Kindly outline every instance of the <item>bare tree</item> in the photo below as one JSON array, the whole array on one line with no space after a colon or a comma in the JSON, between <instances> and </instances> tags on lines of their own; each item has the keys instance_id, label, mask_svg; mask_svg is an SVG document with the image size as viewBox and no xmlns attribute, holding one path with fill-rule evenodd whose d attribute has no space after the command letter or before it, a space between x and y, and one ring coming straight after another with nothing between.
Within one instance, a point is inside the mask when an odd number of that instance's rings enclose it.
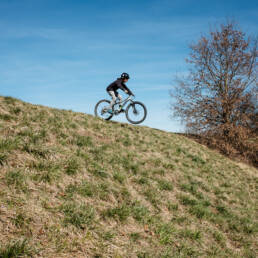
<instances>
[{"instance_id":1,"label":"bare tree","mask_svg":"<svg viewBox=\"0 0 258 258\"><path fill-rule=\"evenodd\" d=\"M179 117L185 124L188 131L199 133L213 133L231 139L230 135L236 135L237 131L239 136L243 130L257 130L257 65L257 39L246 36L244 32L237 28L235 23L229 22L212 31L206 36L202 36L198 42L190 46L191 53L187 61L190 67L188 78L177 78L174 86L171 91L172 100L171 109L174 116Z\"/></svg>"}]
</instances>

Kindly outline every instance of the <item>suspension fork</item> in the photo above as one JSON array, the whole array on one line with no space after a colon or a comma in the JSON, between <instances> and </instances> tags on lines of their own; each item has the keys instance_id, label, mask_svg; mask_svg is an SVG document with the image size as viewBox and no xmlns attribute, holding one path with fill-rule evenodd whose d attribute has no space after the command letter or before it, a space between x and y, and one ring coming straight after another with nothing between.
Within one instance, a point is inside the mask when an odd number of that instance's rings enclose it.
<instances>
[{"instance_id":1,"label":"suspension fork","mask_svg":"<svg viewBox=\"0 0 258 258\"><path fill-rule=\"evenodd\" d=\"M131 104L133 108L133 113L136 114L138 113L136 107L135 109L135 105L134 101L131 100Z\"/></svg>"}]
</instances>

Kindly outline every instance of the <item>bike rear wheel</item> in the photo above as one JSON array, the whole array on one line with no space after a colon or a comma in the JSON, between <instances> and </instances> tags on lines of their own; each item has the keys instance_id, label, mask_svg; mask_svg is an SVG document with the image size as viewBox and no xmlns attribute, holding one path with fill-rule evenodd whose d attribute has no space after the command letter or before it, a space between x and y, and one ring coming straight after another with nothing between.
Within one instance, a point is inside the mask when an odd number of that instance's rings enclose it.
<instances>
[{"instance_id":1,"label":"bike rear wheel","mask_svg":"<svg viewBox=\"0 0 258 258\"><path fill-rule=\"evenodd\" d=\"M95 115L95 116L101 118L105 120L110 120L113 116L114 115L107 112L107 111L110 105L110 101L108 100L103 100L105 99L101 100L96 104L94 111Z\"/></svg>"},{"instance_id":2,"label":"bike rear wheel","mask_svg":"<svg viewBox=\"0 0 258 258\"><path fill-rule=\"evenodd\" d=\"M142 123L145 119L147 115L147 110L144 104L140 102L136 101L137 102L132 102L131 104L127 106L125 113L126 113L126 117L129 122L133 124L137 124Z\"/></svg>"}]
</instances>

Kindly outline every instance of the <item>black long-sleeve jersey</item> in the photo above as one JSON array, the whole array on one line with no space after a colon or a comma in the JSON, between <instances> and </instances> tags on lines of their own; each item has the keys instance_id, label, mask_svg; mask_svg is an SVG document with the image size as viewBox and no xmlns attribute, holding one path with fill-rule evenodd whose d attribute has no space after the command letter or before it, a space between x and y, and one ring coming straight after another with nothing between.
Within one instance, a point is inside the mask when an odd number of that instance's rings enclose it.
<instances>
[{"instance_id":1,"label":"black long-sleeve jersey","mask_svg":"<svg viewBox=\"0 0 258 258\"><path fill-rule=\"evenodd\" d=\"M109 91L115 91L115 92L119 89L123 90L124 91L128 91L129 96L130 95L134 95L133 94L127 86L123 82L121 78L118 78L117 80L113 82L108 86L106 90Z\"/></svg>"}]
</instances>

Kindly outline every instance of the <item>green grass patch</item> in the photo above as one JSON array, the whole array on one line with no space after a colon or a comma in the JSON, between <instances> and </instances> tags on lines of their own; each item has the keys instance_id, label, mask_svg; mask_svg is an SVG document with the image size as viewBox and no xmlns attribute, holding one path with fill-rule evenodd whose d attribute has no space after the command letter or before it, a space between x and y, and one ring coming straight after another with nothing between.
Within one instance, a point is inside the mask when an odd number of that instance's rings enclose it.
<instances>
[{"instance_id":1,"label":"green grass patch","mask_svg":"<svg viewBox=\"0 0 258 258\"><path fill-rule=\"evenodd\" d=\"M13 149L18 149L19 143L18 139L17 138L11 139L13 138L4 138L6 139L0 138L0 150L2 153L8 151L15 150Z\"/></svg>"},{"instance_id":2,"label":"green grass patch","mask_svg":"<svg viewBox=\"0 0 258 258\"><path fill-rule=\"evenodd\" d=\"M217 243L218 243L223 246L225 245L225 239L222 233L218 231L213 231L212 233L213 237Z\"/></svg>"},{"instance_id":3,"label":"green grass patch","mask_svg":"<svg viewBox=\"0 0 258 258\"><path fill-rule=\"evenodd\" d=\"M109 186L108 184L104 182L98 183L89 182L85 180L78 184L70 184L66 187L65 192L65 198L70 199L74 198L74 194L78 194L84 197L96 198L100 198L102 200L108 200L108 198L110 191Z\"/></svg>"},{"instance_id":4,"label":"green grass patch","mask_svg":"<svg viewBox=\"0 0 258 258\"><path fill-rule=\"evenodd\" d=\"M0 120L6 121L10 121L16 118L14 118L14 117L8 114L0 114Z\"/></svg>"},{"instance_id":5,"label":"green grass patch","mask_svg":"<svg viewBox=\"0 0 258 258\"><path fill-rule=\"evenodd\" d=\"M123 173L119 172L115 172L113 175L113 178L120 183L123 184L126 179L126 177Z\"/></svg>"},{"instance_id":6,"label":"green grass patch","mask_svg":"<svg viewBox=\"0 0 258 258\"><path fill-rule=\"evenodd\" d=\"M126 147L128 147L132 145L132 142L130 138L124 138L122 141L123 145Z\"/></svg>"},{"instance_id":7,"label":"green grass patch","mask_svg":"<svg viewBox=\"0 0 258 258\"><path fill-rule=\"evenodd\" d=\"M94 176L102 178L108 178L109 176L109 174L105 171L101 169L94 169L90 171Z\"/></svg>"},{"instance_id":8,"label":"green grass patch","mask_svg":"<svg viewBox=\"0 0 258 258\"><path fill-rule=\"evenodd\" d=\"M188 219L188 217L184 216L175 216L177 217L173 217L171 220L171 222L179 224L179 225L186 222Z\"/></svg>"},{"instance_id":9,"label":"green grass patch","mask_svg":"<svg viewBox=\"0 0 258 258\"><path fill-rule=\"evenodd\" d=\"M181 195L178 197L180 201L183 205L188 205L192 206L197 205L198 202L194 199L193 199L186 195Z\"/></svg>"},{"instance_id":10,"label":"green grass patch","mask_svg":"<svg viewBox=\"0 0 258 258\"><path fill-rule=\"evenodd\" d=\"M130 238L133 242L137 242L141 237L141 234L138 232L132 232L134 233L130 233Z\"/></svg>"},{"instance_id":11,"label":"green grass patch","mask_svg":"<svg viewBox=\"0 0 258 258\"><path fill-rule=\"evenodd\" d=\"M159 194L156 188L150 187L148 187L143 193L146 199L156 208L158 208L158 204L159 205L161 201L160 202Z\"/></svg>"},{"instance_id":12,"label":"green grass patch","mask_svg":"<svg viewBox=\"0 0 258 258\"><path fill-rule=\"evenodd\" d=\"M175 165L170 163L163 163L163 168L167 169L168 170L174 170L175 169Z\"/></svg>"},{"instance_id":13,"label":"green grass patch","mask_svg":"<svg viewBox=\"0 0 258 258\"><path fill-rule=\"evenodd\" d=\"M76 135L74 136L75 138L75 144L79 147L89 147L93 146L92 138L89 136L84 136Z\"/></svg>"},{"instance_id":14,"label":"green grass patch","mask_svg":"<svg viewBox=\"0 0 258 258\"><path fill-rule=\"evenodd\" d=\"M12 171L8 171L5 175L5 179L6 183L9 187L13 187L13 186L17 189L22 190L24 192L28 191L27 190L27 186L26 177L23 171L19 170L10 170Z\"/></svg>"},{"instance_id":15,"label":"green grass patch","mask_svg":"<svg viewBox=\"0 0 258 258\"><path fill-rule=\"evenodd\" d=\"M102 213L104 217L106 217L113 218L122 222L126 221L129 216L130 216L131 212L130 207L124 204L123 204L113 208L109 208L107 209Z\"/></svg>"},{"instance_id":16,"label":"green grass patch","mask_svg":"<svg viewBox=\"0 0 258 258\"><path fill-rule=\"evenodd\" d=\"M144 206L139 202L137 201L131 204L131 213L134 219L137 221L141 223L144 223L148 221L150 215L150 211Z\"/></svg>"},{"instance_id":17,"label":"green grass patch","mask_svg":"<svg viewBox=\"0 0 258 258\"><path fill-rule=\"evenodd\" d=\"M192 159L191 160L199 166L201 166L205 165L206 161L204 161L201 157L189 154L188 157Z\"/></svg>"},{"instance_id":18,"label":"green grass patch","mask_svg":"<svg viewBox=\"0 0 258 258\"><path fill-rule=\"evenodd\" d=\"M12 218L12 221L14 225L18 228L23 228L29 225L32 221L32 219L28 217L23 213L19 212L20 213L16 214L14 218Z\"/></svg>"},{"instance_id":19,"label":"green grass patch","mask_svg":"<svg viewBox=\"0 0 258 258\"><path fill-rule=\"evenodd\" d=\"M181 190L186 191L184 192L188 192L192 194L199 199L203 199L204 197L202 193L198 191L198 186L200 185L199 182L194 182L192 181L188 184L181 184L180 186Z\"/></svg>"},{"instance_id":20,"label":"green grass patch","mask_svg":"<svg viewBox=\"0 0 258 258\"><path fill-rule=\"evenodd\" d=\"M34 146L36 145L32 144L25 143L22 148L22 150L28 153L33 155L38 158L38 157L41 158L47 158L50 154L51 153L50 150L39 146Z\"/></svg>"},{"instance_id":21,"label":"green grass patch","mask_svg":"<svg viewBox=\"0 0 258 258\"><path fill-rule=\"evenodd\" d=\"M115 233L112 231L106 231L108 232L104 232L104 234L102 234L103 239L107 241L111 241L115 236Z\"/></svg>"},{"instance_id":22,"label":"green grass patch","mask_svg":"<svg viewBox=\"0 0 258 258\"><path fill-rule=\"evenodd\" d=\"M71 224L78 228L85 229L85 228L93 225L96 214L94 209L91 205L81 204L77 204L74 202L69 202L62 205L61 204L60 210L63 212L64 216L64 221L65 225Z\"/></svg>"},{"instance_id":23,"label":"green grass patch","mask_svg":"<svg viewBox=\"0 0 258 258\"><path fill-rule=\"evenodd\" d=\"M79 184L69 184L65 191L67 196L71 198L72 196L73 198L73 194L76 193L84 197L93 197L97 198L98 197L101 199L107 199L107 197L110 191L107 183L96 183L85 181L84 181Z\"/></svg>"},{"instance_id":24,"label":"green grass patch","mask_svg":"<svg viewBox=\"0 0 258 258\"><path fill-rule=\"evenodd\" d=\"M173 189L173 184L169 181L163 179L159 179L158 181L158 185L160 190L172 191Z\"/></svg>"},{"instance_id":25,"label":"green grass patch","mask_svg":"<svg viewBox=\"0 0 258 258\"><path fill-rule=\"evenodd\" d=\"M194 215L199 219L206 218L208 218L213 215L212 214L208 208L201 205L195 205L191 207L190 206L189 212Z\"/></svg>"},{"instance_id":26,"label":"green grass patch","mask_svg":"<svg viewBox=\"0 0 258 258\"><path fill-rule=\"evenodd\" d=\"M170 201L168 201L166 207L167 205L168 210L171 211L177 211L178 209L178 204L177 203L173 203Z\"/></svg>"},{"instance_id":27,"label":"green grass patch","mask_svg":"<svg viewBox=\"0 0 258 258\"><path fill-rule=\"evenodd\" d=\"M186 152L183 148L179 147L177 147L176 150L175 154L178 156L180 156L182 154L186 154Z\"/></svg>"},{"instance_id":28,"label":"green grass patch","mask_svg":"<svg viewBox=\"0 0 258 258\"><path fill-rule=\"evenodd\" d=\"M152 170L152 174L154 175L165 176L166 173L165 170L160 168L161 169L156 169Z\"/></svg>"},{"instance_id":29,"label":"green grass patch","mask_svg":"<svg viewBox=\"0 0 258 258\"><path fill-rule=\"evenodd\" d=\"M216 207L217 211L223 216L228 217L232 216L232 215L225 206L220 205Z\"/></svg>"},{"instance_id":30,"label":"green grass patch","mask_svg":"<svg viewBox=\"0 0 258 258\"><path fill-rule=\"evenodd\" d=\"M3 153L0 153L0 166L3 166L4 164L7 160L7 154Z\"/></svg>"},{"instance_id":31,"label":"green grass patch","mask_svg":"<svg viewBox=\"0 0 258 258\"><path fill-rule=\"evenodd\" d=\"M135 180L138 184L142 185L147 184L145 185L149 185L149 179L146 177L140 177L139 179Z\"/></svg>"},{"instance_id":32,"label":"green grass patch","mask_svg":"<svg viewBox=\"0 0 258 258\"><path fill-rule=\"evenodd\" d=\"M179 235L184 238L188 238L194 240L200 240L201 238L201 231L198 230L194 231L190 229L184 229L179 231Z\"/></svg>"},{"instance_id":33,"label":"green grass patch","mask_svg":"<svg viewBox=\"0 0 258 258\"><path fill-rule=\"evenodd\" d=\"M95 186L91 183L87 181L83 181L82 183L78 185L74 185L70 184L66 189L66 193L69 194L77 193L81 195L81 196L88 197L92 197L95 191Z\"/></svg>"},{"instance_id":34,"label":"green grass patch","mask_svg":"<svg viewBox=\"0 0 258 258\"><path fill-rule=\"evenodd\" d=\"M9 244L5 245L0 244L0 256L1 258L24 257L32 257L32 255L33 253L31 248L30 248L26 239L22 240L11 241Z\"/></svg>"},{"instance_id":35,"label":"green grass patch","mask_svg":"<svg viewBox=\"0 0 258 258\"><path fill-rule=\"evenodd\" d=\"M22 111L23 110L19 107L10 107L10 111L12 114L17 115L21 113Z\"/></svg>"},{"instance_id":36,"label":"green grass patch","mask_svg":"<svg viewBox=\"0 0 258 258\"><path fill-rule=\"evenodd\" d=\"M37 162L33 162L31 166L31 168L35 169L36 171L36 172L33 176L32 174L32 179L36 181L41 182L41 181L50 183L54 181L55 181L61 177L61 171L62 173L61 166L61 165L52 161L39 159Z\"/></svg>"},{"instance_id":37,"label":"green grass patch","mask_svg":"<svg viewBox=\"0 0 258 258\"><path fill-rule=\"evenodd\" d=\"M38 131L34 131L32 128L28 128L24 130L23 130L18 133L18 136L22 136L23 140L26 138L26 142L32 145L31 146L35 147L34 145L38 144L39 142L43 142L47 136L47 131L46 129L42 129Z\"/></svg>"},{"instance_id":38,"label":"green grass patch","mask_svg":"<svg viewBox=\"0 0 258 258\"><path fill-rule=\"evenodd\" d=\"M79 161L75 158L70 158L66 163L65 170L66 174L70 175L74 175L78 173L80 168L80 164Z\"/></svg>"},{"instance_id":39,"label":"green grass patch","mask_svg":"<svg viewBox=\"0 0 258 258\"><path fill-rule=\"evenodd\" d=\"M159 242L163 245L169 245L173 244L174 238L176 231L172 223L161 223L157 225L155 229L155 233L157 234L159 238Z\"/></svg>"}]
</instances>

